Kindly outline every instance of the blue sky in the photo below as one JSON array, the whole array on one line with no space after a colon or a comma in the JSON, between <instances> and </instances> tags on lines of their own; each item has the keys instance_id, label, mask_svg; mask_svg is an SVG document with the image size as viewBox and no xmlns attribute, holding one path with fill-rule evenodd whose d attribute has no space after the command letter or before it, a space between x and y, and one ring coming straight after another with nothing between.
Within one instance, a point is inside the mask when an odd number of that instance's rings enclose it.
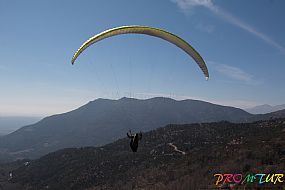
<instances>
[{"instance_id":1,"label":"blue sky","mask_svg":"<svg viewBox=\"0 0 285 190\"><path fill-rule=\"evenodd\" d=\"M1 25L0 36L0 115L31 115L44 116L69 111L99 97L117 99L124 96L139 98L149 98L155 96L164 96L180 99L190 98L203 100L215 103L245 108L265 103L274 105L285 103L284 73L285 67L285 27L284 23L285 13L285 1L279 0L158 0L135 1L131 0L96 1L54 0L45 1L31 0L24 1L18 0L0 0L0 21ZM73 54L82 43L90 37L107 29L123 25L145 25L165 29L180 36L196 48L206 61L210 75L209 81L205 81L201 71L191 58L177 47L160 39L142 35L122 35L104 40L86 50L79 58L73 67L70 62Z\"/></svg>"}]
</instances>

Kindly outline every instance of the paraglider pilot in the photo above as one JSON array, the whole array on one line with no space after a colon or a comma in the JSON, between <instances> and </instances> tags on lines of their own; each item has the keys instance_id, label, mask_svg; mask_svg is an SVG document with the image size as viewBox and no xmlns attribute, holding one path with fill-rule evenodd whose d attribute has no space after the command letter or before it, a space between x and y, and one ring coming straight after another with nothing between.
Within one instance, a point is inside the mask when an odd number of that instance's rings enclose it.
<instances>
[{"instance_id":1,"label":"paraglider pilot","mask_svg":"<svg viewBox=\"0 0 285 190\"><path fill-rule=\"evenodd\" d=\"M142 133L131 134L131 132L130 130L127 134L128 138L129 138L131 139L130 144L130 146L133 152L137 152L138 147L138 143L142 138Z\"/></svg>"}]
</instances>

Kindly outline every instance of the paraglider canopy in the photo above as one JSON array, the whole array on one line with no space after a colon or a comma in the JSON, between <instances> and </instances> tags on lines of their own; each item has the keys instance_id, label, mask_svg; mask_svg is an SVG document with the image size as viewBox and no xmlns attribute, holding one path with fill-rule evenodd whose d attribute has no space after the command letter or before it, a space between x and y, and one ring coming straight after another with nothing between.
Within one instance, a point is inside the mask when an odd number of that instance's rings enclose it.
<instances>
[{"instance_id":1,"label":"paraglider canopy","mask_svg":"<svg viewBox=\"0 0 285 190\"><path fill-rule=\"evenodd\" d=\"M92 37L82 44L78 50L77 50L72 59L71 63L74 64L74 63L79 55L87 48L91 45L97 42L106 38L122 34L143 34L152 36L160 38L165 40L175 45L183 50L194 59L202 71L207 81L209 77L208 69L203 59L197 51L188 43L184 40L178 36L176 36L176 35L161 29L145 26L120 26L122 27L113 28L102 32Z\"/></svg>"}]
</instances>

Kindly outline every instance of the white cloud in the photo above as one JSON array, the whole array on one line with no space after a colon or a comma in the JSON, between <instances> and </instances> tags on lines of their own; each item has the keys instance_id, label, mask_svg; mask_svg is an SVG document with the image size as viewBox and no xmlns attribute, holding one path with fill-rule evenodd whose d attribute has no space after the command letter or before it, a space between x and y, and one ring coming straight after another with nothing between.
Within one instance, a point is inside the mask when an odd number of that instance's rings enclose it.
<instances>
[{"instance_id":1,"label":"white cloud","mask_svg":"<svg viewBox=\"0 0 285 190\"><path fill-rule=\"evenodd\" d=\"M248 85L258 85L262 83L263 82L254 79L254 76L241 69L237 67L232 66L224 64L220 64L213 62L210 61L208 62L211 66L212 64L213 69L220 73L228 78L238 81L242 82Z\"/></svg>"},{"instance_id":2,"label":"white cloud","mask_svg":"<svg viewBox=\"0 0 285 190\"><path fill-rule=\"evenodd\" d=\"M176 5L180 6L178 7L184 11L186 11L196 6L202 6L207 7L209 8L214 7L214 6L211 0L170 0L173 2L178 4Z\"/></svg>"},{"instance_id":3,"label":"white cloud","mask_svg":"<svg viewBox=\"0 0 285 190\"><path fill-rule=\"evenodd\" d=\"M231 66L223 64L215 64L215 70L216 70L220 73L230 78L241 81L247 82L251 81L253 76L247 73L241 69L236 67Z\"/></svg>"},{"instance_id":4,"label":"white cloud","mask_svg":"<svg viewBox=\"0 0 285 190\"><path fill-rule=\"evenodd\" d=\"M196 28L197 29L204 32L211 33L214 31L215 27L212 25L208 25L200 23L195 26Z\"/></svg>"},{"instance_id":5,"label":"white cloud","mask_svg":"<svg viewBox=\"0 0 285 190\"><path fill-rule=\"evenodd\" d=\"M184 12L186 12L194 8L194 7L201 6L206 8L213 12L216 15L220 17L227 22L235 26L244 30L258 38L262 40L266 43L274 47L284 54L285 54L285 47L284 47L278 43L268 36L264 34L248 24L239 19L233 15L222 9L218 6L214 4L212 0L170 0L173 2L177 4L180 9Z\"/></svg>"}]
</instances>

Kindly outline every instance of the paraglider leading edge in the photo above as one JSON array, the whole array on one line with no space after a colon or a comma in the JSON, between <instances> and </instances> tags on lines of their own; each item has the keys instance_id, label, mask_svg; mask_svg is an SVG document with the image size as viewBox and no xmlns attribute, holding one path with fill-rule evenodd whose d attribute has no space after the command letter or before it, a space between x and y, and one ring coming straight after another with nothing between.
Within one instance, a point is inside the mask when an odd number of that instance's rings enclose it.
<instances>
[{"instance_id":1,"label":"paraglider leading edge","mask_svg":"<svg viewBox=\"0 0 285 190\"><path fill-rule=\"evenodd\" d=\"M180 48L193 58L198 65L202 71L207 81L209 79L209 75L207 67L203 59L197 51L188 43L184 40L178 36L176 36L176 35L161 29L145 26L120 26L122 27L113 28L102 32L92 37L83 43L73 56L71 63L74 64L75 61L80 54L87 48L91 45L97 42L106 38L122 34L143 34L152 36L160 38L165 40L175 45Z\"/></svg>"}]
</instances>

